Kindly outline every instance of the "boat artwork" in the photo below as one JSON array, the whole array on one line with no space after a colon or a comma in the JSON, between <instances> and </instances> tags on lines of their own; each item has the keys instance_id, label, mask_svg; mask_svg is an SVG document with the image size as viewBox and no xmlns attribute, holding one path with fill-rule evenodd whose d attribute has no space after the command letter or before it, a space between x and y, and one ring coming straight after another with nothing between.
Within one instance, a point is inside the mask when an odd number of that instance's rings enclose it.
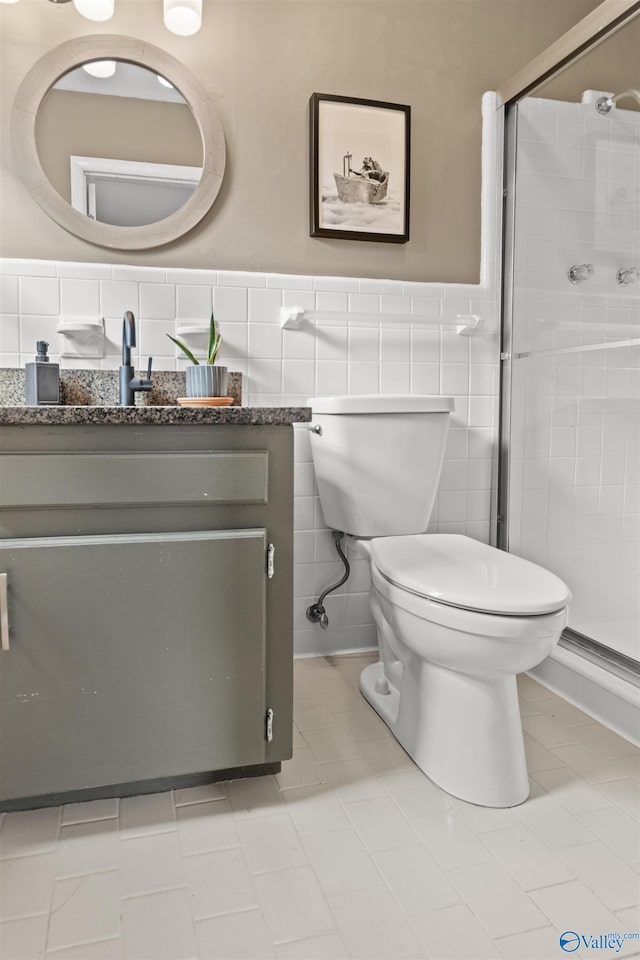
<instances>
[{"instance_id":1,"label":"boat artwork","mask_svg":"<svg viewBox=\"0 0 640 960\"><path fill-rule=\"evenodd\" d=\"M383 171L381 165L371 157L365 157L360 171L352 170L350 163L353 154L348 153L343 156L343 175L333 173L339 198L342 202L351 203L363 203L376 204L381 202L386 198L389 179L389 171Z\"/></svg>"}]
</instances>

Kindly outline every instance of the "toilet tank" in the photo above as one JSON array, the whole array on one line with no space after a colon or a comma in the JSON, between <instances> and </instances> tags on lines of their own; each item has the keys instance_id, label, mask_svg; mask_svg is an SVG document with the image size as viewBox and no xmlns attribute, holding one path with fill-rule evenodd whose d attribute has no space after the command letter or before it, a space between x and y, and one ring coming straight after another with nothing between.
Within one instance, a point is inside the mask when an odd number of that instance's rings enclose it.
<instances>
[{"instance_id":1,"label":"toilet tank","mask_svg":"<svg viewBox=\"0 0 640 960\"><path fill-rule=\"evenodd\" d=\"M427 528L439 481L451 411L455 408L452 398L437 396L360 395L352 396L315 397L306 401L312 410L311 448L323 515L328 527L360 537L372 537L423 533Z\"/></svg>"}]
</instances>

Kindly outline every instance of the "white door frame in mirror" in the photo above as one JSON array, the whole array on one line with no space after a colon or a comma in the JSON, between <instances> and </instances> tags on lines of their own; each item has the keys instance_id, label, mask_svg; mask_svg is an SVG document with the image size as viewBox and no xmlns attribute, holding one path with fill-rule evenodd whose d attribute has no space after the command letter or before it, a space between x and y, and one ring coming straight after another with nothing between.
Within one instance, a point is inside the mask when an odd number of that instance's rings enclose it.
<instances>
[{"instance_id":1,"label":"white door frame in mirror","mask_svg":"<svg viewBox=\"0 0 640 960\"><path fill-rule=\"evenodd\" d=\"M104 247L127 250L144 249L168 243L183 235L196 225L210 209L221 187L224 172L226 151L223 129L210 95L194 76L174 57L157 47L134 38L112 35L95 35L67 42L53 49L37 62L22 81L15 98L11 125L12 141L16 166L32 197L51 218L75 236ZM35 133L36 117L43 98L61 75L91 60L106 58L134 62L163 76L176 87L190 106L202 137L203 157L202 178L193 193L182 207L170 216L151 224L132 227L115 226L96 221L78 212L55 190L43 169L37 151Z\"/></svg>"},{"instance_id":2,"label":"white door frame in mirror","mask_svg":"<svg viewBox=\"0 0 640 960\"><path fill-rule=\"evenodd\" d=\"M123 160L100 157L89 157L70 155L70 191L72 207L85 215L96 218L97 196L99 184L107 182L118 183L133 181L152 186L183 186L192 193L196 188L202 175L202 167L142 161Z\"/></svg>"}]
</instances>

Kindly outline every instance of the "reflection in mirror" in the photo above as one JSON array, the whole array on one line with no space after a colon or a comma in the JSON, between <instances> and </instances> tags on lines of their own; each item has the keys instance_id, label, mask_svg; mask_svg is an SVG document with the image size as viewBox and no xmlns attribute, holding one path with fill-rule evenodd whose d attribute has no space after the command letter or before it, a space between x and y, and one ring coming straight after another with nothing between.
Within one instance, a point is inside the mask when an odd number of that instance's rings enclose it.
<instances>
[{"instance_id":1,"label":"reflection in mirror","mask_svg":"<svg viewBox=\"0 0 640 960\"><path fill-rule=\"evenodd\" d=\"M200 130L189 106L177 89L154 71L126 61L93 60L64 74L49 90L43 99L36 117L36 146L41 164L50 182L58 193L77 210L100 222L120 226L137 226L155 223L171 215L185 204L199 183L202 172L203 152Z\"/></svg>"}]
</instances>

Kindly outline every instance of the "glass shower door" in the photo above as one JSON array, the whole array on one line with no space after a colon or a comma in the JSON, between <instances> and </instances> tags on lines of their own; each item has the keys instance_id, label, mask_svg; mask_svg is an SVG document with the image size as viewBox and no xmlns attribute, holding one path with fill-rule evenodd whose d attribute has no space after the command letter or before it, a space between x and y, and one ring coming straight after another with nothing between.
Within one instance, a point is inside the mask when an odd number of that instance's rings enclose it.
<instances>
[{"instance_id":1,"label":"glass shower door","mask_svg":"<svg viewBox=\"0 0 640 960\"><path fill-rule=\"evenodd\" d=\"M510 303L511 320L506 359L510 383L509 449L506 501L508 549L546 567L564 579L573 592L569 626L575 634L595 642L606 656L628 666L640 660L640 503L639 488L640 415L640 113L632 97L602 113L596 107L604 92L587 91L565 100L554 92L521 100L511 117L512 155L515 159Z\"/></svg>"}]
</instances>

